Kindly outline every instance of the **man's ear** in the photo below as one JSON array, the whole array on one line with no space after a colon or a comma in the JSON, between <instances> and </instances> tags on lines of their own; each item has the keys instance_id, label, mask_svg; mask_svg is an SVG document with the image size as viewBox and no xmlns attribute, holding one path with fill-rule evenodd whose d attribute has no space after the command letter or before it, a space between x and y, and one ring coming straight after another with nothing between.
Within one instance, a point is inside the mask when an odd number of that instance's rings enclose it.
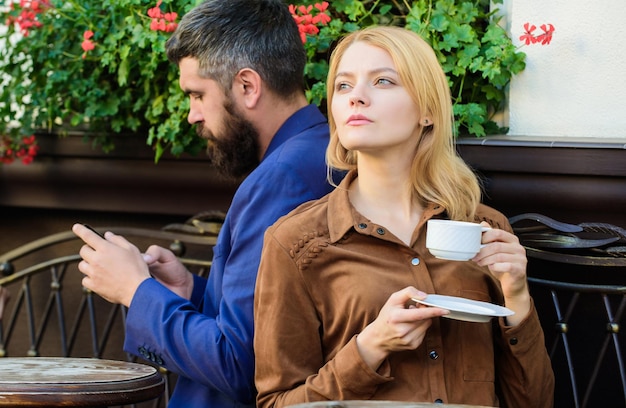
<instances>
[{"instance_id":1,"label":"man's ear","mask_svg":"<svg viewBox=\"0 0 626 408\"><path fill-rule=\"evenodd\" d=\"M248 68L244 68L239 71L235 77L233 84L233 89L237 98L241 98L247 108L254 108L258 102L262 91L262 81L259 74L255 71Z\"/></svg>"}]
</instances>

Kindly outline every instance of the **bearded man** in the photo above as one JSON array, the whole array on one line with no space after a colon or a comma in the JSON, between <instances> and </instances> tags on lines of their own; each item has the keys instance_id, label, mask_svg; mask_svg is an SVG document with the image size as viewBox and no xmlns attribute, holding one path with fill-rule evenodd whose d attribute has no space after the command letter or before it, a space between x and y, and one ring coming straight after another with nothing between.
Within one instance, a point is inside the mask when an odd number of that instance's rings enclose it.
<instances>
[{"instance_id":1,"label":"bearded man","mask_svg":"<svg viewBox=\"0 0 626 408\"><path fill-rule=\"evenodd\" d=\"M206 0L185 15L167 45L168 58L180 68L180 87L190 98L189 122L195 125L200 136L207 139L209 157L222 173L241 182L233 198L215 247L212 266L208 281L190 273L169 250L153 245L143 254L122 236L107 232L104 240L81 224L73 225L73 232L86 242L80 251L79 270L84 274L83 285L109 301L128 306L124 350L159 364L179 376L169 407L255 407L253 339L253 296L265 229L301 203L321 197L330 191L325 161L328 133L326 118L316 107L307 103L303 88L306 56L296 23L282 0Z\"/></svg>"}]
</instances>

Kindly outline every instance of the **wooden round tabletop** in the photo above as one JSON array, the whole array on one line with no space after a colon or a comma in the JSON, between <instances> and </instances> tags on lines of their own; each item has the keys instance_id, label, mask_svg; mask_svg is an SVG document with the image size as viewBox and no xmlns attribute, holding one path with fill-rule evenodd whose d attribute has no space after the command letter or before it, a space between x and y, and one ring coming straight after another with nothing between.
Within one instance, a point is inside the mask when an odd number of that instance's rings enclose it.
<instances>
[{"instance_id":1,"label":"wooden round tabletop","mask_svg":"<svg viewBox=\"0 0 626 408\"><path fill-rule=\"evenodd\" d=\"M163 377L154 367L136 363L90 358L71 358L23 357L21 358L0 358L0 406L29 406L33 407L42 406L102 407L106 406L131 404L156 398L164 391L165 383Z\"/></svg>"},{"instance_id":2,"label":"wooden round tabletop","mask_svg":"<svg viewBox=\"0 0 626 408\"><path fill-rule=\"evenodd\" d=\"M426 403L399 401L382 401L349 400L345 401L328 401L298 404L290 406L290 408L432 408L436 407L449 408L491 408L481 406L456 404Z\"/></svg>"}]
</instances>

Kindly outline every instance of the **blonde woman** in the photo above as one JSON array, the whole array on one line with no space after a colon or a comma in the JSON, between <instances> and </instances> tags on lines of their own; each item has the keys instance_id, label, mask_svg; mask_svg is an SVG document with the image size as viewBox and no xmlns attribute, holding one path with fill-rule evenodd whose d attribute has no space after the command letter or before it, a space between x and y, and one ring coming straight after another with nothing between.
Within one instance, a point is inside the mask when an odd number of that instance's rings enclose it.
<instances>
[{"instance_id":1,"label":"blonde woman","mask_svg":"<svg viewBox=\"0 0 626 408\"><path fill-rule=\"evenodd\" d=\"M260 407L277 407L310 401L369 399L517 407L552 407L554 378L544 344L543 333L526 283L526 254L502 213L481 204L479 183L473 173L455 153L452 129L452 106L447 80L431 48L415 33L398 27L371 27L347 36L332 53L328 81L328 106L331 141L326 154L330 167L349 171L335 191L321 199L302 205L267 230L255 294L255 339L257 402ZM483 234L483 247L473 260L463 262L435 259L425 247L426 222L432 217L486 223L492 228ZM429 292L504 305L516 314L484 323L447 319L448 310L416 304L412 299L423 299Z\"/></svg>"}]
</instances>

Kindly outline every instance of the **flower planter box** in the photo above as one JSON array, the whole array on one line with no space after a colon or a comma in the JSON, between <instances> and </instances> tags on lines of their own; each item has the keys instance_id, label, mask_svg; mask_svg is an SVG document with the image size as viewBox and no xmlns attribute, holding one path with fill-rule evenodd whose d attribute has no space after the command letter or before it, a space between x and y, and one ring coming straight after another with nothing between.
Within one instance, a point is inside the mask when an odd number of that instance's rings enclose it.
<instances>
[{"instance_id":1,"label":"flower planter box","mask_svg":"<svg viewBox=\"0 0 626 408\"><path fill-rule=\"evenodd\" d=\"M237 185L220 177L202 154L197 157L185 156L176 158L166 155L155 165L152 149L139 137L120 137L115 142L117 147L114 152L106 154L84 142L79 134L62 138L52 135L38 136L41 149L36 161L28 166L17 163L0 167L0 206L132 212L154 214L190 215L208 209L226 210ZM484 179L485 201L510 216L526 212L537 212L568 222L594 221L626 226L626 139L601 142L597 140L539 140L531 138L501 136L477 139L463 137L456 142L459 153Z\"/></svg>"},{"instance_id":2,"label":"flower planter box","mask_svg":"<svg viewBox=\"0 0 626 408\"><path fill-rule=\"evenodd\" d=\"M485 190L485 201L510 216L527 212L538 212L566 222L607 222L626 227L626 139L573 139L557 138L553 140L505 136L478 139L462 138L456 143L459 154L484 178Z\"/></svg>"},{"instance_id":3,"label":"flower planter box","mask_svg":"<svg viewBox=\"0 0 626 408\"><path fill-rule=\"evenodd\" d=\"M115 140L116 150L107 154L85 142L79 133L61 138L54 135L38 135L40 151L35 161L29 165L18 163L0 167L0 206L44 208L55 209L122 212L144 214L192 215L205 210L227 210L236 185L223 180L202 154L197 157L185 156L176 158L166 155L155 165L153 151L145 143L145 139L138 137L120 137Z\"/></svg>"}]
</instances>

